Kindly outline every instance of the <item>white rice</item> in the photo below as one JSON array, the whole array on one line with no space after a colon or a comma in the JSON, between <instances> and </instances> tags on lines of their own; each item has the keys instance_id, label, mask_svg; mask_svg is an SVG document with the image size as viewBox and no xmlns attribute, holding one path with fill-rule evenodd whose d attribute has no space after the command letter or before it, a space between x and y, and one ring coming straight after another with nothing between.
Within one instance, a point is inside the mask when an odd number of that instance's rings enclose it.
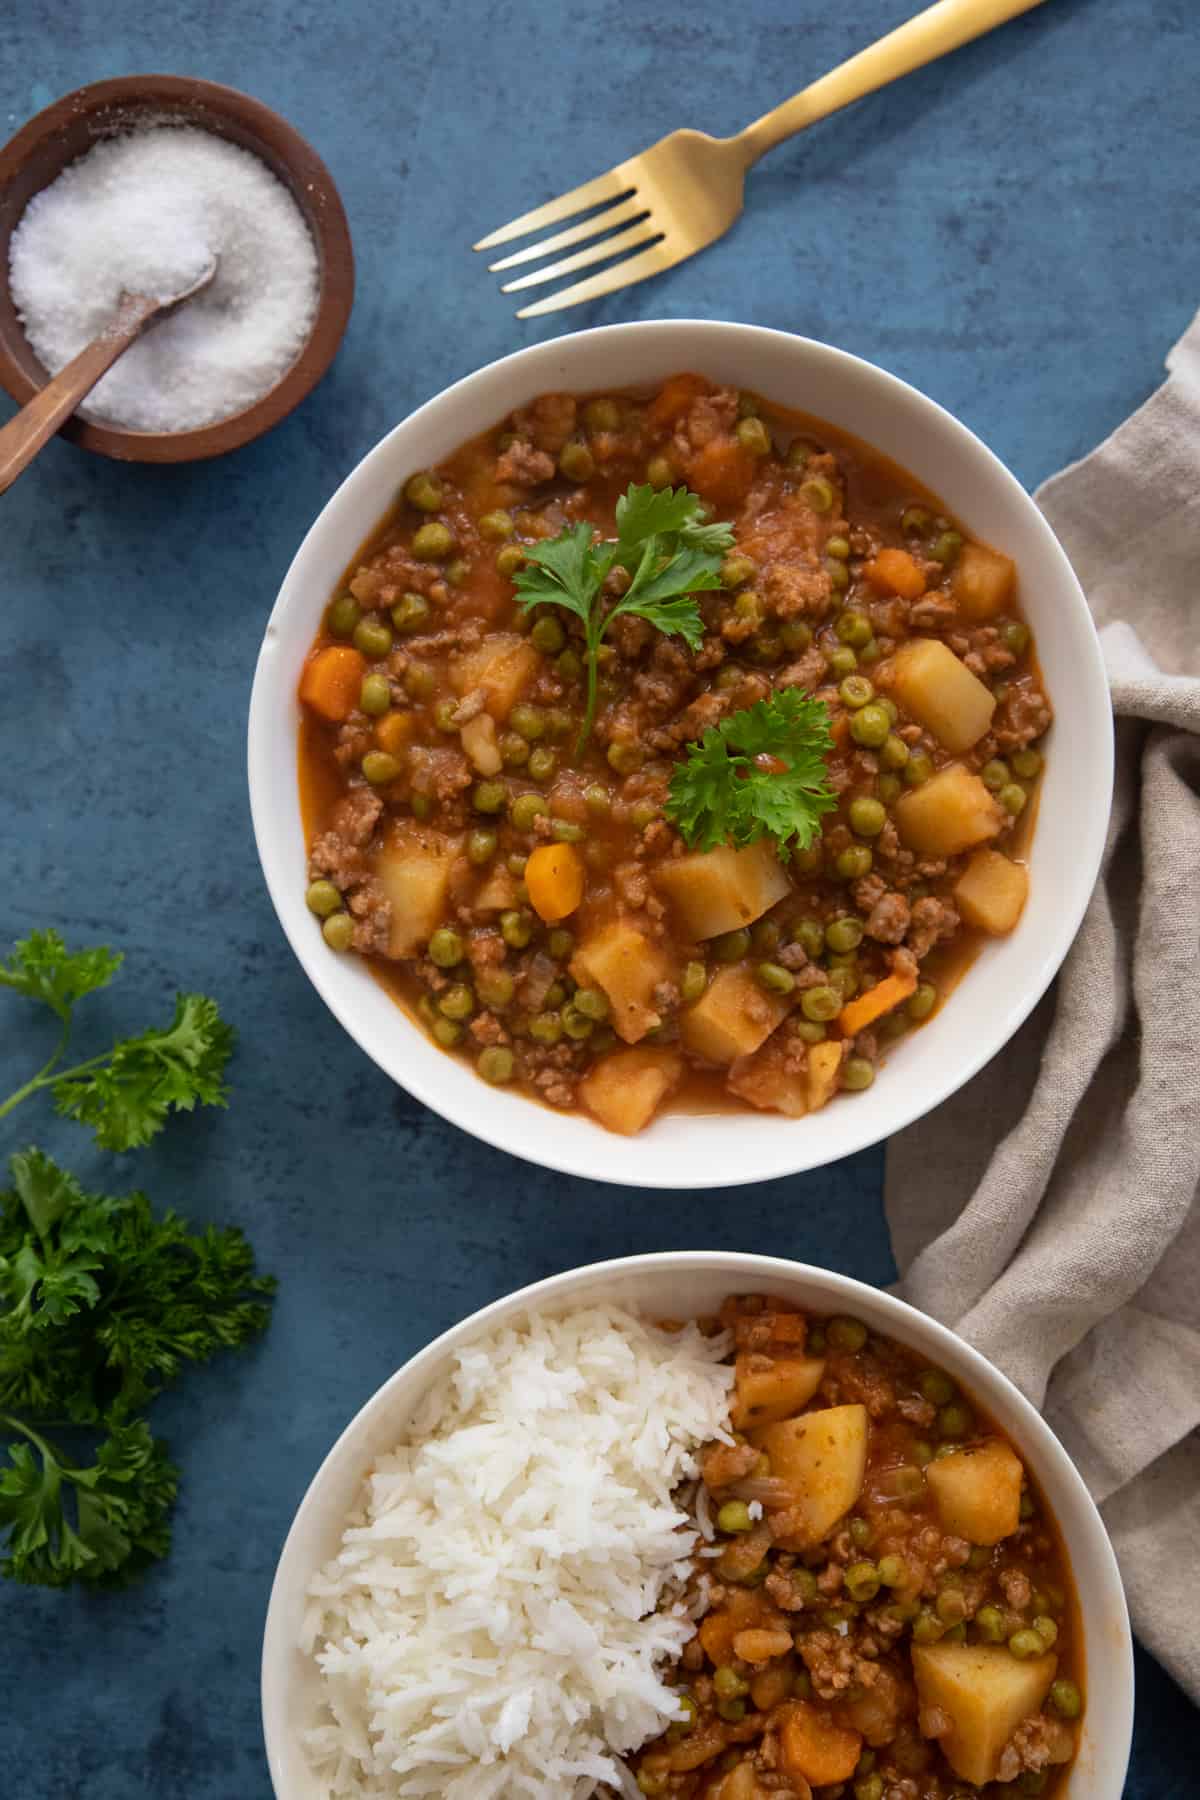
<instances>
[{"instance_id":1,"label":"white rice","mask_svg":"<svg viewBox=\"0 0 1200 1800\"><path fill-rule=\"evenodd\" d=\"M604 1785L635 1793L620 1760L681 1715L660 1675L695 1631L678 1596L699 1536L671 1496L680 1482L697 1477L696 1449L708 1440L728 1437L728 1339L705 1339L693 1326L668 1335L615 1308L595 1307L561 1316L531 1315L456 1353L454 1367L429 1396L405 1441L372 1471L337 1556L312 1582L302 1644L322 1669L326 1719L306 1734L306 1750L329 1795L339 1800L394 1800L400 1796L444 1796L446 1800L499 1800L499 1796L584 1797Z\"/></svg>"}]
</instances>

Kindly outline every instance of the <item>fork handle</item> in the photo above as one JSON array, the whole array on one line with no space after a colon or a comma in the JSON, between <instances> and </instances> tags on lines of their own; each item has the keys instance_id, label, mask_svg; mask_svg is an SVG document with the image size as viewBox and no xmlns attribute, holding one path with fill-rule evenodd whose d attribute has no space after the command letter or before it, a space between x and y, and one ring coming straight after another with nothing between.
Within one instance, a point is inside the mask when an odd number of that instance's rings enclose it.
<instances>
[{"instance_id":1,"label":"fork handle","mask_svg":"<svg viewBox=\"0 0 1200 1800\"><path fill-rule=\"evenodd\" d=\"M936 59L1039 4L1044 0L938 0L931 6L805 88L801 92L752 123L733 140L745 150L746 167L807 126Z\"/></svg>"}]
</instances>

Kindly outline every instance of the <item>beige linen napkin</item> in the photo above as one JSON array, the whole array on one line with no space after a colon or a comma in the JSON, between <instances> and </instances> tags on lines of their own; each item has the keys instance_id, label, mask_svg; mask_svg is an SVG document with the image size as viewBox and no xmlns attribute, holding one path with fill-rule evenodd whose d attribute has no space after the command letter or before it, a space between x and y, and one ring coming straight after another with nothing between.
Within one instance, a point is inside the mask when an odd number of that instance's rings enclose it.
<instances>
[{"instance_id":1,"label":"beige linen napkin","mask_svg":"<svg viewBox=\"0 0 1200 1800\"><path fill-rule=\"evenodd\" d=\"M958 1330L1011 1376L1055 1428L1098 1501L1119 1557L1137 1634L1200 1703L1200 1367L1200 924L1200 314L1168 359L1169 379L1150 401L1093 454L1046 483L1036 496L1071 558L1101 631L1117 722L1114 810L1100 880L1055 988L1005 1050L958 1095L888 1144L885 1201L905 1298Z\"/></svg>"}]
</instances>

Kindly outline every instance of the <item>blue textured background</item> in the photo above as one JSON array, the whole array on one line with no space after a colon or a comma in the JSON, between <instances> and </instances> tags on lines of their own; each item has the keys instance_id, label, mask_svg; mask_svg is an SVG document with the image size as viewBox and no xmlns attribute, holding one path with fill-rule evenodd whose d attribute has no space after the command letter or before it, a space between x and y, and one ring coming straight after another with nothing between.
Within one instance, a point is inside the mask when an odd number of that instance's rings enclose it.
<instances>
[{"instance_id":1,"label":"blue textured background","mask_svg":"<svg viewBox=\"0 0 1200 1800\"><path fill-rule=\"evenodd\" d=\"M739 318L828 338L911 379L978 430L1029 485L1088 448L1146 397L1200 296L1195 227L1196 0L1060 0L785 146L751 177L747 216L707 255L593 309L520 326L467 244L483 232L683 123L729 132L903 18L907 1L697 0L686 12L613 0L463 0L380 9L369 0L259 0L250 8L208 0L10 0L0 53L0 136L77 84L134 70L191 73L244 87L287 114L329 162L347 205L359 260L359 298L342 355L317 395L267 440L215 465L159 470L117 466L55 443L0 506L4 579L0 663L0 834L5 864L0 940L40 924L128 950L127 976L87 1010L88 1042L163 1013L176 985L214 991L241 1031L231 1112L179 1123L151 1152L105 1165L82 1134L27 1106L1 1152L32 1136L111 1188L137 1184L194 1218L239 1220L283 1282L273 1329L258 1350L184 1382L154 1413L185 1473L174 1554L138 1591L112 1598L2 1591L5 1793L31 1800L269 1800L256 1705L259 1637L273 1563L302 1487L343 1422L393 1368L441 1327L519 1283L587 1259L654 1248L730 1246L802 1256L880 1283L893 1273L880 1210L879 1152L788 1183L682 1198L562 1181L476 1144L388 1085L320 1007L283 942L256 869L244 785L242 735L260 628L295 544L339 478L410 407L489 358L577 325L655 315ZM1141 1800L1193 1793L1196 1716L1144 1655L1130 1796ZM0 1094L18 1083L40 1048L24 1011L0 1002Z\"/></svg>"}]
</instances>

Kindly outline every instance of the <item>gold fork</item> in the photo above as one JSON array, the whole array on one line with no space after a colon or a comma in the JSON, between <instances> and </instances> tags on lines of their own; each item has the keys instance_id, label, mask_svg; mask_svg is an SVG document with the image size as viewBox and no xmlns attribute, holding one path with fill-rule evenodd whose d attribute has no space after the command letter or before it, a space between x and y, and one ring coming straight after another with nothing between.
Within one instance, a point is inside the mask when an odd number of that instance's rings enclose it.
<instances>
[{"instance_id":1,"label":"gold fork","mask_svg":"<svg viewBox=\"0 0 1200 1800\"><path fill-rule=\"evenodd\" d=\"M1039 4L1043 0L940 0L730 138L720 140L692 129L679 129L611 170L497 229L472 247L484 251L590 211L592 216L488 265L498 272L576 245L584 246L544 267L503 283L502 293L523 290L619 256L620 262L517 311L517 318L533 317L587 302L660 273L711 244L731 226L742 210L745 172L768 151L811 124L949 52Z\"/></svg>"}]
</instances>

